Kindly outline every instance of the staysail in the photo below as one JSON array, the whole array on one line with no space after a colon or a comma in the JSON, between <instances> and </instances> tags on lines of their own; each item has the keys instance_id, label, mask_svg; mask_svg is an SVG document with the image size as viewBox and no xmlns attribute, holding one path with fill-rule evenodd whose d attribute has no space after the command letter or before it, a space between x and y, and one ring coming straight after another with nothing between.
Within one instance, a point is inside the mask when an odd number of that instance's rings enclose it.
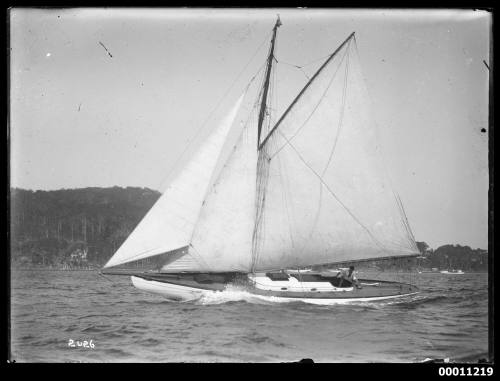
<instances>
[{"instance_id":1,"label":"staysail","mask_svg":"<svg viewBox=\"0 0 500 381\"><path fill-rule=\"evenodd\" d=\"M240 114L236 119L234 129L239 129L236 141L232 147L227 159L215 180L211 185L204 200L203 205L186 254L179 259L165 265L161 271L206 271L210 272L235 271L248 272L251 262L252 231L254 226L255 183L256 177L255 165L257 158L257 133L256 124L257 116L252 104L244 102Z\"/></svg>"},{"instance_id":2,"label":"staysail","mask_svg":"<svg viewBox=\"0 0 500 381\"><path fill-rule=\"evenodd\" d=\"M193 235L192 244L188 251L198 260L198 269L205 271L235 271L248 272L251 265L252 232L254 227L255 189L256 176L255 165L257 158L257 130L254 123L244 128L236 144L232 153L214 185L208 194ZM186 272L192 268L185 268Z\"/></svg>"},{"instance_id":3,"label":"staysail","mask_svg":"<svg viewBox=\"0 0 500 381\"><path fill-rule=\"evenodd\" d=\"M215 168L234 119L244 97L244 93L237 101L234 106L228 114L206 140L185 167L172 182L156 203L122 245L106 264L104 268L122 264L169 252L189 245L194 228Z\"/></svg>"}]
</instances>

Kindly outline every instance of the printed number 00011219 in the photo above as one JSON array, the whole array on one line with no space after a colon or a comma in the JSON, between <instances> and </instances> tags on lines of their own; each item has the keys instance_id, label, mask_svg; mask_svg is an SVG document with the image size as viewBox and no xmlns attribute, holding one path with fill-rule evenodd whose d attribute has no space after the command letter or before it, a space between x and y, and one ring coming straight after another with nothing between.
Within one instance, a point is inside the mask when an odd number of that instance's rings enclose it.
<instances>
[{"instance_id":1,"label":"printed number 00011219","mask_svg":"<svg viewBox=\"0 0 500 381\"><path fill-rule=\"evenodd\" d=\"M439 376L493 376L493 369L491 366L485 367L479 367L476 366L472 367L440 367L438 371Z\"/></svg>"}]
</instances>

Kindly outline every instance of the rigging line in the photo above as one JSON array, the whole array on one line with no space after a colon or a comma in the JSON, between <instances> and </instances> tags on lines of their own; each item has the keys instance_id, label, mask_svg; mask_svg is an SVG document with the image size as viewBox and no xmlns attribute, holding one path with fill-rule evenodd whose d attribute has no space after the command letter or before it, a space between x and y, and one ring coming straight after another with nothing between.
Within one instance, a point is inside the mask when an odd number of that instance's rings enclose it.
<instances>
[{"instance_id":1,"label":"rigging line","mask_svg":"<svg viewBox=\"0 0 500 381\"><path fill-rule=\"evenodd\" d=\"M272 119L274 115L274 107L270 107L277 102L274 102L276 95L276 78L277 74L276 69L277 71L276 65L271 67L268 85L268 89L267 102L265 106L264 115L262 125L261 136L264 132L265 128L265 135L271 130ZM277 51L278 42L276 39L274 51Z\"/></svg>"},{"instance_id":2,"label":"rigging line","mask_svg":"<svg viewBox=\"0 0 500 381\"><path fill-rule=\"evenodd\" d=\"M248 114L248 116L239 134L233 147L226 160L224 167L229 161L232 157L240 145L240 140L248 129L248 125L250 121L255 115L255 110L258 106L256 103ZM203 200L202 209L205 202L213 190L219 183L221 179L224 174L224 170L221 170L213 181L208 190ZM194 238L198 231L195 226L192 233L189 241L194 250L194 247L192 244Z\"/></svg>"},{"instance_id":3,"label":"rigging line","mask_svg":"<svg viewBox=\"0 0 500 381\"><path fill-rule=\"evenodd\" d=\"M163 185L175 169L177 165L199 135L202 130L206 125L212 116L225 98L229 93L231 89L234 85L237 80L236 78L231 86L226 92L215 107L209 114L205 120L195 132L195 134L191 137L186 146L179 156L173 164L160 184L160 190L163 186ZM244 93L247 92L250 86L253 82L264 66L263 64L260 68L252 78L244 89Z\"/></svg>"},{"instance_id":4,"label":"rigging line","mask_svg":"<svg viewBox=\"0 0 500 381\"><path fill-rule=\"evenodd\" d=\"M373 235L367 227L363 224L359 220L350 210L337 196L331 189L324 181L320 175L306 162L302 156L294 146L289 142L290 147L294 150L299 157L302 162L306 165L321 182L330 193L339 203L356 222L365 230L374 241L381 249L383 251L387 250L382 243L379 242ZM282 134L283 138L288 141L288 139ZM281 133L280 131L277 132Z\"/></svg>"},{"instance_id":5,"label":"rigging line","mask_svg":"<svg viewBox=\"0 0 500 381\"><path fill-rule=\"evenodd\" d=\"M157 247L143 251L133 256L129 257L128 257L126 262L122 262L117 265L112 266L112 267L117 266L121 264L129 263L136 260L144 259L168 254L183 248L187 247L186 245L178 248L166 251L161 252L157 254L154 254L148 257L136 259L137 257L141 257L149 252L159 249Z\"/></svg>"},{"instance_id":6,"label":"rigging line","mask_svg":"<svg viewBox=\"0 0 500 381\"><path fill-rule=\"evenodd\" d=\"M384 166L384 173L385 177L389 182L392 191L396 199L396 203L402 215L403 224L405 228L409 234L412 241L411 245L415 247L415 239L405 212L401 201L398 194L394 189L393 182L391 177L387 170L386 160L383 154L381 154L382 159L382 163ZM357 44L356 35L353 39L354 41L354 46L356 54L359 62L360 56ZM373 105L373 100L370 93L369 94L368 89L365 90L367 94L370 99L370 106ZM361 73L364 83L366 81L362 72ZM373 122L377 125L376 121Z\"/></svg>"},{"instance_id":7,"label":"rigging line","mask_svg":"<svg viewBox=\"0 0 500 381\"><path fill-rule=\"evenodd\" d=\"M410 246L415 247L414 238L409 227L409 224L407 218L406 218L402 203L399 197L399 195L395 194L397 204L399 208L400 216L402 224L406 231L408 243L410 243Z\"/></svg>"},{"instance_id":8,"label":"rigging line","mask_svg":"<svg viewBox=\"0 0 500 381\"><path fill-rule=\"evenodd\" d=\"M287 188L284 183L285 181L284 177L285 177L284 169L283 169L281 161L280 161L278 157L278 167L280 176L280 181L282 188L282 198L285 208L289 228L290 240L292 245L292 249L295 249L295 245L293 237L292 224L288 207L288 201L287 194L286 192Z\"/></svg>"},{"instance_id":9,"label":"rigging line","mask_svg":"<svg viewBox=\"0 0 500 381\"><path fill-rule=\"evenodd\" d=\"M270 127L272 115L272 111L271 104L273 104L274 89L275 82L274 80L275 76L274 77L275 72L274 68L273 68L269 77L267 99L268 101L265 106L264 115L262 122L261 134L266 133L270 130Z\"/></svg>"},{"instance_id":10,"label":"rigging line","mask_svg":"<svg viewBox=\"0 0 500 381\"><path fill-rule=\"evenodd\" d=\"M302 66L297 65L286 62L280 59L281 60L276 59L276 62L279 63L285 64L296 68L301 68Z\"/></svg>"},{"instance_id":11,"label":"rigging line","mask_svg":"<svg viewBox=\"0 0 500 381\"><path fill-rule=\"evenodd\" d=\"M406 223L406 225L412 241L412 245L413 245L415 249L416 247L415 237L414 236L405 211L404 206L398 194L398 198L400 202L403 213Z\"/></svg>"},{"instance_id":12,"label":"rigging line","mask_svg":"<svg viewBox=\"0 0 500 381\"><path fill-rule=\"evenodd\" d=\"M347 49L345 53L344 51L344 55L339 63L339 65L335 71L328 85L320 98L318 102L313 109L306 119L290 138L290 141L294 139L308 122L319 106L324 98L326 97L326 94L331 86L338 72L338 71L342 65L343 61L346 56L347 52ZM288 143L285 143L270 157L271 159L279 153L287 144Z\"/></svg>"},{"instance_id":13,"label":"rigging line","mask_svg":"<svg viewBox=\"0 0 500 381\"><path fill-rule=\"evenodd\" d=\"M247 117L235 142L234 146L231 151L231 152L226 159L225 163L226 165L235 151L243 134L247 128L250 121L254 116L256 109L258 106L258 102L259 96L257 96L257 99L253 106L248 113L248 117ZM222 169L217 176L213 180L207 191L203 201L204 202L213 188L218 184L220 179L222 175ZM191 240L192 240L195 232L194 231ZM195 223L191 225L197 225Z\"/></svg>"},{"instance_id":14,"label":"rigging line","mask_svg":"<svg viewBox=\"0 0 500 381\"><path fill-rule=\"evenodd\" d=\"M277 63L282 63L293 67L300 70L309 81L310 79L310 78L305 71L304 71L302 66L300 66L288 63L280 60L281 61L276 60Z\"/></svg>"},{"instance_id":15,"label":"rigging line","mask_svg":"<svg viewBox=\"0 0 500 381\"><path fill-rule=\"evenodd\" d=\"M318 205L311 229L308 236L309 240L310 240L313 234L313 233L317 226L319 219L321 211L322 200L323 196L323 185L320 181L319 186L319 196ZM305 242L304 245L305 247Z\"/></svg>"},{"instance_id":16,"label":"rigging line","mask_svg":"<svg viewBox=\"0 0 500 381\"><path fill-rule=\"evenodd\" d=\"M404 219L405 223L405 226L409 235L410 235L411 241L411 243L414 249L416 249L417 248L415 238L414 236L410 225L406 214L404 208L404 206L400 198L399 194L396 193Z\"/></svg>"},{"instance_id":17,"label":"rigging line","mask_svg":"<svg viewBox=\"0 0 500 381\"><path fill-rule=\"evenodd\" d=\"M327 54L327 55L320 57L314 60L304 64L299 65L286 62L280 59L279 61L277 60L275 61L282 63L295 67L300 69L313 63L319 62L320 61L330 56L330 54Z\"/></svg>"},{"instance_id":18,"label":"rigging line","mask_svg":"<svg viewBox=\"0 0 500 381\"><path fill-rule=\"evenodd\" d=\"M276 66L273 70L272 76L271 89L271 95L270 102L268 107L269 111L269 116L267 128L267 131L270 131L276 112L276 108L278 104L278 85L277 87L278 79L278 75L277 68Z\"/></svg>"},{"instance_id":19,"label":"rigging line","mask_svg":"<svg viewBox=\"0 0 500 381\"><path fill-rule=\"evenodd\" d=\"M318 62L328 57L329 55L330 54L323 56L319 58L309 62L305 64L302 64L301 67L304 67L310 65L310 64ZM355 39L355 36L354 37Z\"/></svg>"},{"instance_id":20,"label":"rigging line","mask_svg":"<svg viewBox=\"0 0 500 381\"><path fill-rule=\"evenodd\" d=\"M407 237L406 237L409 242L411 241L411 237L409 232L408 230L407 221L405 221L404 215L404 211L402 210L402 206L398 194L397 196L397 192L393 189L392 191L395 201L397 207L399 212L399 214L401 221L400 221L402 225L406 231Z\"/></svg>"},{"instance_id":21,"label":"rigging line","mask_svg":"<svg viewBox=\"0 0 500 381\"><path fill-rule=\"evenodd\" d=\"M260 101L264 90L265 76L262 76L260 83L259 88L260 89L257 95L257 97L255 101L254 107L256 107L260 106ZM266 66L266 62L265 61L259 70L259 72ZM255 79L255 76L254 77Z\"/></svg>"},{"instance_id":22,"label":"rigging line","mask_svg":"<svg viewBox=\"0 0 500 381\"><path fill-rule=\"evenodd\" d=\"M299 68L304 75L309 81L310 79L310 78L305 71L301 68Z\"/></svg>"},{"instance_id":23,"label":"rigging line","mask_svg":"<svg viewBox=\"0 0 500 381\"><path fill-rule=\"evenodd\" d=\"M255 205L255 219L252 240L252 263L251 268L253 273L260 257L259 251L260 249L259 240L264 228L264 210L266 191L266 187L268 182L269 168L269 163L266 151L261 150L258 155L257 168L256 188Z\"/></svg>"},{"instance_id":24,"label":"rigging line","mask_svg":"<svg viewBox=\"0 0 500 381\"><path fill-rule=\"evenodd\" d=\"M254 226L252 238L252 256L251 271L253 272L257 266L258 262L260 259L260 251L265 237L264 237L266 229L266 221L264 217L265 211L264 211L266 200L266 189L269 179L269 157L266 150L271 149L269 146L267 148L258 152L256 184L256 191L254 205L255 209Z\"/></svg>"},{"instance_id":25,"label":"rigging line","mask_svg":"<svg viewBox=\"0 0 500 381\"><path fill-rule=\"evenodd\" d=\"M123 264L131 262L137 259L134 259L141 256L142 256L147 253L155 250L159 248L157 247L155 248L146 250L139 253L133 256L129 257L128 257L126 262L122 262L119 264ZM154 256L162 254L165 254L166 252L163 253L151 255ZM116 251L115 252L116 254Z\"/></svg>"},{"instance_id":26,"label":"rigging line","mask_svg":"<svg viewBox=\"0 0 500 381\"><path fill-rule=\"evenodd\" d=\"M242 139L243 135L247 129L250 121L254 115L256 105L254 105L240 131L235 143L230 152L223 167L224 168L232 157L236 151L240 144L240 139ZM221 170L216 177L212 182L210 186L207 191L202 204L202 209L205 202L209 195L215 187L219 184L221 179L223 175L223 170ZM192 242L197 231L195 226L191 235L190 242Z\"/></svg>"},{"instance_id":27,"label":"rigging line","mask_svg":"<svg viewBox=\"0 0 500 381\"><path fill-rule=\"evenodd\" d=\"M265 81L263 87L264 90L262 95L257 128L257 150L259 147L261 134L267 106L269 85L270 76L272 72L272 66L274 54L275 45L277 34L277 29L281 24L278 17L278 19L273 29L273 33L270 45L267 61L265 76Z\"/></svg>"},{"instance_id":28,"label":"rigging line","mask_svg":"<svg viewBox=\"0 0 500 381\"><path fill-rule=\"evenodd\" d=\"M302 96L314 80L328 64L354 35L354 32L346 38L346 39L329 57L321 66L315 73L313 76L306 84L292 102L282 115L278 121L274 126L270 132L259 146L259 150L264 146L267 141L277 128L296 103Z\"/></svg>"},{"instance_id":29,"label":"rigging line","mask_svg":"<svg viewBox=\"0 0 500 381\"><path fill-rule=\"evenodd\" d=\"M349 43L346 52L347 55L345 72L344 83L342 95L342 99L341 112L339 117L339 121L337 131L332 149L329 158L325 167L322 173L323 177L330 164L334 152L336 148L337 144L343 124L343 120L345 109L346 98L347 88L347 81L349 73L349 55L350 41Z\"/></svg>"},{"instance_id":30,"label":"rigging line","mask_svg":"<svg viewBox=\"0 0 500 381\"><path fill-rule=\"evenodd\" d=\"M275 108L278 103L277 100L278 92L278 88L277 84L278 80L278 66L274 65L272 69L271 88L271 96L269 99L269 117L267 129L266 134L271 128L272 122L272 118L274 118L275 112L274 106ZM274 55L277 54L279 46L279 39L275 43L275 48L273 58L277 61ZM273 106L273 108L270 107Z\"/></svg>"},{"instance_id":31,"label":"rigging line","mask_svg":"<svg viewBox=\"0 0 500 381\"><path fill-rule=\"evenodd\" d=\"M100 270L98 273L98 275L99 275L103 277L105 279L112 283L114 283L114 282L102 274Z\"/></svg>"},{"instance_id":32,"label":"rigging line","mask_svg":"<svg viewBox=\"0 0 500 381\"><path fill-rule=\"evenodd\" d=\"M159 188L161 189L166 181L172 173L176 167L180 160L184 155L193 142L208 122L212 116L222 103L243 73L256 56L266 41L268 41L268 37L271 33L268 33L265 38L254 53L250 59L244 67L239 73L230 86L216 105L208 115L207 117L196 131L189 141L185 148L180 155L167 172L167 173L161 182ZM263 65L252 78L249 83L245 89L246 92L250 85L258 74L262 69L264 65Z\"/></svg>"},{"instance_id":33,"label":"rigging line","mask_svg":"<svg viewBox=\"0 0 500 381\"><path fill-rule=\"evenodd\" d=\"M199 265L204 266L205 269L209 270L211 269L210 267L204 259L193 245L194 244L190 244L189 247L193 248L193 252L189 253L188 251L188 254L191 254L196 261L197 261Z\"/></svg>"},{"instance_id":34,"label":"rigging line","mask_svg":"<svg viewBox=\"0 0 500 381\"><path fill-rule=\"evenodd\" d=\"M339 118L339 124L337 128L337 132L333 146L327 163L322 173L322 177L327 169L330 163L332 157L335 150L338 138L340 134L340 130L342 125L343 116L345 105L345 97L347 86L348 67L349 63L349 57L348 53L350 45L350 40L345 53L340 62L329 84L322 97L316 106L307 119L291 138L290 141L296 136L309 120L312 115L318 107L334 79L338 71L342 65L343 61L347 53L347 59L345 73L344 83L342 95L342 99L341 114ZM311 239L313 233L316 228L319 218L321 212L321 208L323 192L323 185L320 181L319 186L319 198L318 207L309 235L309 239ZM275 156L279 151L272 155ZM285 143L282 148L287 144Z\"/></svg>"}]
</instances>

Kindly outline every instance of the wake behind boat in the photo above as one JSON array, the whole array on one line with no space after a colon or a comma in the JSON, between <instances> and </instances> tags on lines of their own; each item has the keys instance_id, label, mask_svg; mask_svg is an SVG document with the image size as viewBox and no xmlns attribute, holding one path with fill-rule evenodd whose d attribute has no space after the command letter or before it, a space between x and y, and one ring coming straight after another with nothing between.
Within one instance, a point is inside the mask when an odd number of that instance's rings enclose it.
<instances>
[{"instance_id":1,"label":"wake behind boat","mask_svg":"<svg viewBox=\"0 0 500 381\"><path fill-rule=\"evenodd\" d=\"M358 280L337 276L336 272L299 271L309 267L362 261L413 257L420 254L398 195L390 186L378 144L368 95L358 61L355 34L351 34L323 63L278 119L270 105L276 61L275 44L280 21L279 17L272 31L272 37L261 81L250 81L232 109L214 130L127 239L103 268L108 269L139 261L155 259L159 271L128 274L137 288L178 300L188 300L224 291L229 287L237 287L258 297L283 301L298 300L322 304L354 300L365 301L399 297L419 292L415 286L401 283L373 280ZM107 270L108 274L121 273Z\"/></svg>"}]
</instances>

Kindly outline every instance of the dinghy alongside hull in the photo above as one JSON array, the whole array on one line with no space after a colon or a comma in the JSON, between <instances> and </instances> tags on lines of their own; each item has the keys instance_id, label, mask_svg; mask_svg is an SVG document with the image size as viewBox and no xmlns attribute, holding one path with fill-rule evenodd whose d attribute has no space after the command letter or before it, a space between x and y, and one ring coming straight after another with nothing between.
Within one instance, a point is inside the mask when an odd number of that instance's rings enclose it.
<instances>
[{"instance_id":1,"label":"dinghy alongside hull","mask_svg":"<svg viewBox=\"0 0 500 381\"><path fill-rule=\"evenodd\" d=\"M146 275L136 275L131 277L132 282L135 287L141 290L162 295L169 299L183 301L197 300L205 296L213 296L228 290L228 289L246 292L252 296L263 300L281 302L287 302L298 301L316 304L332 304L358 301L363 302L397 298L418 293L419 289L412 285L394 282L373 280L360 280L361 288L349 287L335 287L329 281L315 282L301 282L294 278L290 281L274 281L267 276L259 275L249 275L246 279L240 276L234 276L228 283L210 282L208 278L198 282L193 276L184 277L176 275L172 276Z\"/></svg>"}]
</instances>

